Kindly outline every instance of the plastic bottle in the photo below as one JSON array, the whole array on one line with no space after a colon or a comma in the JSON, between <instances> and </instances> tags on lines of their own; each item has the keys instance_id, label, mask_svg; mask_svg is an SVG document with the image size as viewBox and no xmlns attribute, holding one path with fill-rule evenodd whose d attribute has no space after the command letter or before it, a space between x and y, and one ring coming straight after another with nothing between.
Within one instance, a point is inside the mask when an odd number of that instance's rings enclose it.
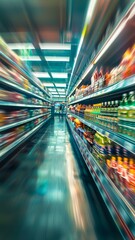
<instances>
[{"instance_id":1,"label":"plastic bottle","mask_svg":"<svg viewBox=\"0 0 135 240\"><path fill-rule=\"evenodd\" d=\"M135 92L133 91L132 90L129 94L128 103L128 118L131 119L135 119Z\"/></svg>"},{"instance_id":2,"label":"plastic bottle","mask_svg":"<svg viewBox=\"0 0 135 240\"><path fill-rule=\"evenodd\" d=\"M127 116L128 110L128 103L127 94L125 94L127 93L123 94L123 97L121 103L120 101L120 106L118 108L118 116L121 118L127 118L128 114Z\"/></svg>"}]
</instances>

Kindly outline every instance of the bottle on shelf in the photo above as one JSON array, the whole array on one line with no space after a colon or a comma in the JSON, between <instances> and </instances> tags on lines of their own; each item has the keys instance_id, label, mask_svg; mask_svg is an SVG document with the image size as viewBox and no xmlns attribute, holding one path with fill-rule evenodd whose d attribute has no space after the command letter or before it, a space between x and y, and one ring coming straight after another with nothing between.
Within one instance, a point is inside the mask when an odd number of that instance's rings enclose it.
<instances>
[{"instance_id":1,"label":"bottle on shelf","mask_svg":"<svg viewBox=\"0 0 135 240\"><path fill-rule=\"evenodd\" d=\"M121 103L120 101L120 105L118 109L118 116L121 118L127 118L128 114L127 116L128 110L128 100L126 92L124 95L123 93L123 97Z\"/></svg>"},{"instance_id":2,"label":"bottle on shelf","mask_svg":"<svg viewBox=\"0 0 135 240\"><path fill-rule=\"evenodd\" d=\"M132 90L129 94L128 103L129 107L128 108L128 114L127 114L129 119L135 119L135 92L133 91Z\"/></svg>"}]
</instances>

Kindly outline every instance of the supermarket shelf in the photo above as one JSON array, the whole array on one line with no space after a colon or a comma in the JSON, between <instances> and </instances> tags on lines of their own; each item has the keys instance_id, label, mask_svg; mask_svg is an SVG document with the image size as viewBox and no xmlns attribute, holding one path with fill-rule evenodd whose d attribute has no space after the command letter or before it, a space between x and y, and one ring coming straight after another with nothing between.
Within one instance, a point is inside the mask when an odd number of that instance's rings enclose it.
<instances>
[{"instance_id":1,"label":"supermarket shelf","mask_svg":"<svg viewBox=\"0 0 135 240\"><path fill-rule=\"evenodd\" d=\"M2 149L0 153L0 157L1 161L14 151L17 147L23 143L30 137L46 123L50 118L50 116L45 120L43 120L40 124L30 131L22 136L18 139L16 140L12 143L3 149Z\"/></svg>"},{"instance_id":2,"label":"supermarket shelf","mask_svg":"<svg viewBox=\"0 0 135 240\"><path fill-rule=\"evenodd\" d=\"M7 102L6 101L4 102L5 101L0 101L0 107L16 107L31 108L49 108L52 106L39 105L25 104L21 103Z\"/></svg>"},{"instance_id":3,"label":"supermarket shelf","mask_svg":"<svg viewBox=\"0 0 135 240\"><path fill-rule=\"evenodd\" d=\"M130 138L116 132L111 131L111 130L106 128L103 126L91 121L88 121L81 117L77 115L70 112L67 113L73 116L73 117L78 118L81 122L95 130L111 139L113 141L117 143L121 146L128 150L129 151L135 154L135 141Z\"/></svg>"},{"instance_id":4,"label":"supermarket shelf","mask_svg":"<svg viewBox=\"0 0 135 240\"><path fill-rule=\"evenodd\" d=\"M103 96L104 97L121 94L126 91L126 92L132 90L133 90L133 86L135 90L135 75L134 75L130 77L117 83L107 87L103 88L103 89L91 94L87 96L76 100L69 103L68 105L69 105L81 102L85 102L86 100L90 100L90 101L94 99L94 98L98 98L102 97L103 100Z\"/></svg>"},{"instance_id":5,"label":"supermarket shelf","mask_svg":"<svg viewBox=\"0 0 135 240\"><path fill-rule=\"evenodd\" d=\"M24 89L20 86L16 84L15 84L10 80L4 79L6 78L1 77L0 80L1 84L2 84L7 87L16 91L24 94L30 96L37 98L44 101L50 102L51 101L47 99L42 97L39 95L33 93Z\"/></svg>"},{"instance_id":6,"label":"supermarket shelf","mask_svg":"<svg viewBox=\"0 0 135 240\"><path fill-rule=\"evenodd\" d=\"M48 96L50 97L50 96L47 91L46 91L39 86L38 83L37 83L32 79L36 77L34 76L33 76L28 73L23 69L20 67L11 59L2 52L0 50L0 55L1 59L11 66L18 72L25 77L30 80L31 83L37 87Z\"/></svg>"},{"instance_id":7,"label":"supermarket shelf","mask_svg":"<svg viewBox=\"0 0 135 240\"><path fill-rule=\"evenodd\" d=\"M0 127L0 132L5 131L7 130L21 125L34 120L44 116L50 113L51 112L46 112L48 113L38 115L34 117L29 118L24 120L9 124L5 126Z\"/></svg>"},{"instance_id":8,"label":"supermarket shelf","mask_svg":"<svg viewBox=\"0 0 135 240\"><path fill-rule=\"evenodd\" d=\"M119 229L124 239L126 239L133 240L134 238L135 231L134 226L134 222L135 212L131 205L129 204L125 198L109 178L93 156L88 149L86 145L78 134L74 131L73 127L69 121L68 119L67 119L70 129L73 135L75 141L78 147L87 167L88 167L89 171L91 174L95 182L104 201L108 209Z\"/></svg>"}]
</instances>

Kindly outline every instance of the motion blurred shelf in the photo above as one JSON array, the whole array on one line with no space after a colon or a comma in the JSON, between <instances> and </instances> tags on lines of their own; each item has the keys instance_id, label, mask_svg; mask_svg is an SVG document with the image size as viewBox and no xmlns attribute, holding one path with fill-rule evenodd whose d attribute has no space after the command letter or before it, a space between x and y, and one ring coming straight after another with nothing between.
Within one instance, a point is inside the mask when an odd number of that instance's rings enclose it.
<instances>
[{"instance_id":1,"label":"motion blurred shelf","mask_svg":"<svg viewBox=\"0 0 135 240\"><path fill-rule=\"evenodd\" d=\"M135 89L135 75L132 76L126 79L112 85L104 88L105 89L100 90L85 97L79 98L74 101L68 103L68 105L70 105L81 102L85 102L87 100L91 100L89 101L90 103L93 99L97 98L100 98L101 96L102 99L108 97L106 96L110 96L114 95L113 96L124 93L125 91L129 91L133 89L133 86Z\"/></svg>"},{"instance_id":2,"label":"motion blurred shelf","mask_svg":"<svg viewBox=\"0 0 135 240\"><path fill-rule=\"evenodd\" d=\"M78 118L81 122L102 134L106 136L126 149L131 152L135 154L135 142L134 140L129 138L130 137L128 137L123 136L125 135L119 134L110 130L106 128L101 125L97 124L96 123L91 121L87 121L81 117L77 115L72 113L73 112L69 112L67 113L73 116L73 117Z\"/></svg>"},{"instance_id":3,"label":"motion blurred shelf","mask_svg":"<svg viewBox=\"0 0 135 240\"><path fill-rule=\"evenodd\" d=\"M16 140L6 147L2 149L0 153L0 157L1 161L3 160L16 149L16 148L27 140L38 130L50 119L50 115L47 116L49 117L45 120L44 120L40 123L33 129L22 136Z\"/></svg>"},{"instance_id":4,"label":"motion blurred shelf","mask_svg":"<svg viewBox=\"0 0 135 240\"><path fill-rule=\"evenodd\" d=\"M31 83L37 87L44 93L49 97L50 97L49 93L37 84L36 81L32 80L35 78L36 80L36 77L29 73L28 73L14 62L13 60L8 57L2 52L0 50L0 58L15 69L15 70L25 77L30 80Z\"/></svg>"},{"instance_id":5,"label":"motion blurred shelf","mask_svg":"<svg viewBox=\"0 0 135 240\"><path fill-rule=\"evenodd\" d=\"M0 101L0 107L9 108L7 107L12 107L16 108L20 107L21 108L51 108L51 106L39 105L26 104L20 103L8 102L4 101Z\"/></svg>"},{"instance_id":6,"label":"motion blurred shelf","mask_svg":"<svg viewBox=\"0 0 135 240\"><path fill-rule=\"evenodd\" d=\"M111 180L109 178L102 168L97 162L94 157L88 149L86 145L78 134L74 131L73 127L68 119L67 120L67 121L75 141L82 156L86 165L88 168L97 186L106 205L112 216L120 231L124 238L124 239L128 239L133 240L134 238L134 220L135 212L133 208L127 201L123 195L121 193L115 186ZM119 206L119 211L118 209Z\"/></svg>"},{"instance_id":7,"label":"motion blurred shelf","mask_svg":"<svg viewBox=\"0 0 135 240\"><path fill-rule=\"evenodd\" d=\"M0 80L1 84L9 88L17 91L18 92L25 94L29 96L32 96L36 98L40 99L44 101L51 102L51 101L46 98L44 98L40 96L38 96L38 95L26 90L19 86L18 86L11 81L8 80L3 78L0 78Z\"/></svg>"},{"instance_id":8,"label":"motion blurred shelf","mask_svg":"<svg viewBox=\"0 0 135 240\"><path fill-rule=\"evenodd\" d=\"M46 115L49 115L47 114L51 112L46 112L48 113L38 115L34 117L30 118L24 120L9 124L5 126L0 127L0 132L5 131L7 130L21 125L31 121L37 119Z\"/></svg>"}]
</instances>

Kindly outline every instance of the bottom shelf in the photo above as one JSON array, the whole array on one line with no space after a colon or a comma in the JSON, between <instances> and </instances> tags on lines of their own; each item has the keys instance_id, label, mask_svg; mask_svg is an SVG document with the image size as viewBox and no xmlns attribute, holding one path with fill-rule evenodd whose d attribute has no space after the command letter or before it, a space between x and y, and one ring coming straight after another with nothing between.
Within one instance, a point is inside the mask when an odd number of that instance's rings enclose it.
<instances>
[{"instance_id":1,"label":"bottom shelf","mask_svg":"<svg viewBox=\"0 0 135 240\"><path fill-rule=\"evenodd\" d=\"M3 160L11 153L20 145L23 143L29 138L38 130L49 120L51 115L50 114L48 118L44 120L40 123L34 128L22 136L18 139L13 142L9 145L3 149L1 150L0 155L0 163Z\"/></svg>"},{"instance_id":2,"label":"bottom shelf","mask_svg":"<svg viewBox=\"0 0 135 240\"><path fill-rule=\"evenodd\" d=\"M86 145L78 134L75 132L73 127L70 121L67 119L68 124L73 135L75 141L89 171L93 178L105 203L116 224L118 227L124 239L128 240L132 240L135 239L134 237L135 233L134 222L134 217L135 215L134 210L122 195L109 178L98 163L97 162L91 153L88 149Z\"/></svg>"}]
</instances>

